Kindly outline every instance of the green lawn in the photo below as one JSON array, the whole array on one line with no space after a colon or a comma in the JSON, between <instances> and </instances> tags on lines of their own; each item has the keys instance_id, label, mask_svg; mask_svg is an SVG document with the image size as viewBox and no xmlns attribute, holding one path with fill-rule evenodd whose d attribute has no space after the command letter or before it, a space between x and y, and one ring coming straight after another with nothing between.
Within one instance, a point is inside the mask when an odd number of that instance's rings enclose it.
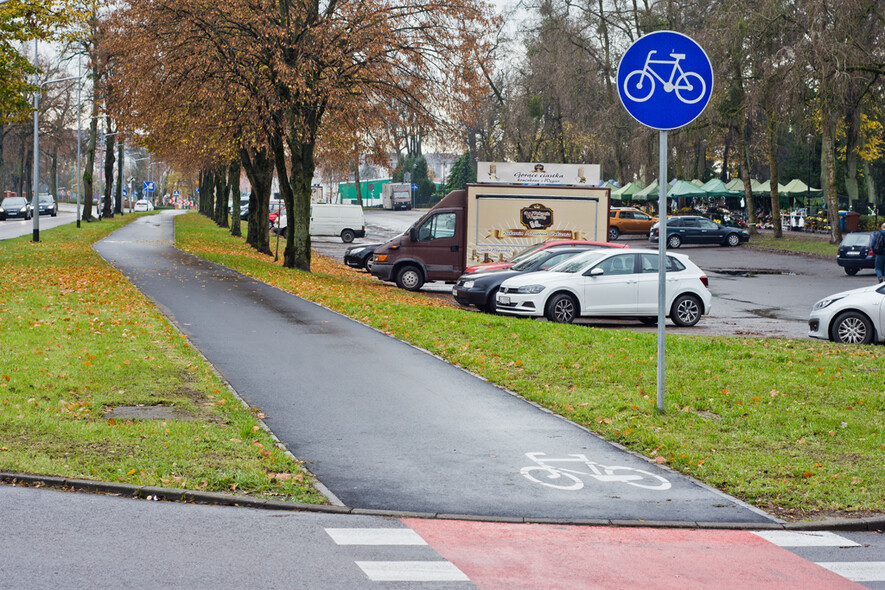
<instances>
[{"instance_id":1,"label":"green lawn","mask_svg":"<svg viewBox=\"0 0 885 590\"><path fill-rule=\"evenodd\" d=\"M0 378L0 470L166 487L219 491L308 502L324 502L298 463L287 455L261 427L255 415L233 396L213 370L151 303L93 251L91 245L117 228L144 214L136 214L85 224L78 230L73 224L41 232L41 243L31 243L29 237L0 242ZM118 407L164 408L172 419L115 419L106 413Z\"/></svg>"}]
</instances>

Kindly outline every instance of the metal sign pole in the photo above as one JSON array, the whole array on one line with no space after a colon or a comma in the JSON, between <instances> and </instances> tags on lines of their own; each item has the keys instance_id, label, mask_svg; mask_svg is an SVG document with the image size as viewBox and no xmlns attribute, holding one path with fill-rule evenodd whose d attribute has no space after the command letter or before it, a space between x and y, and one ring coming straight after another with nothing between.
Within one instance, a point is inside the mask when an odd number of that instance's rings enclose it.
<instances>
[{"instance_id":1,"label":"metal sign pole","mask_svg":"<svg viewBox=\"0 0 885 590\"><path fill-rule=\"evenodd\" d=\"M662 414L665 410L665 355L666 277L667 211L667 154L668 134L666 130L661 130L659 134L659 191L658 262L658 310L657 371L657 411Z\"/></svg>"}]
</instances>

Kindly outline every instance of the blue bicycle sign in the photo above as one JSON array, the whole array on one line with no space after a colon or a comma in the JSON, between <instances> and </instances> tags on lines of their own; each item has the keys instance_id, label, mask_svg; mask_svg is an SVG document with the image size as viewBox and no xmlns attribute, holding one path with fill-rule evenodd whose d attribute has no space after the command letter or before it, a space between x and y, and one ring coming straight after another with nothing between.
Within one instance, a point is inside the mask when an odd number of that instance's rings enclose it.
<instances>
[{"instance_id":1,"label":"blue bicycle sign","mask_svg":"<svg viewBox=\"0 0 885 590\"><path fill-rule=\"evenodd\" d=\"M690 38L682 34L669 31L659 31L642 37L629 48L622 59L618 69L618 89L621 100L628 112L641 123L650 127L663 130L678 128L691 122L702 112L708 102L712 91L713 77L711 64L702 48Z\"/></svg>"}]
</instances>

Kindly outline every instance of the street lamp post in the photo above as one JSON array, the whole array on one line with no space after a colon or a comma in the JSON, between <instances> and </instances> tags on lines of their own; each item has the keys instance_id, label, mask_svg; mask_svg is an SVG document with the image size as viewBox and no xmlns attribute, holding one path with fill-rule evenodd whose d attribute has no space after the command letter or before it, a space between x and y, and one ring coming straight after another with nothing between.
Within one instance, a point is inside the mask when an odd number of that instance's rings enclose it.
<instances>
[{"instance_id":1,"label":"street lamp post","mask_svg":"<svg viewBox=\"0 0 885 590\"><path fill-rule=\"evenodd\" d=\"M32 242L39 242L39 129L39 99L42 88L49 84L77 79L79 78L74 76L65 78L52 80L37 84L37 89L34 94L34 136L33 155L34 161L33 165L32 194L32 211L33 225ZM38 56L38 42L35 38L34 55L34 67L37 68Z\"/></svg>"}]
</instances>

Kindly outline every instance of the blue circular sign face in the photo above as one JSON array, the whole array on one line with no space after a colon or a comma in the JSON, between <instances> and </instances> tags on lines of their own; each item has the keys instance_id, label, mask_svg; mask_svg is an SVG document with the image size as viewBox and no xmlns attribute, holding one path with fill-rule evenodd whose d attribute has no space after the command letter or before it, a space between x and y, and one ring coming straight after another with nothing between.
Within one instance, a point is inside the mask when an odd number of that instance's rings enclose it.
<instances>
[{"instance_id":1,"label":"blue circular sign face","mask_svg":"<svg viewBox=\"0 0 885 590\"><path fill-rule=\"evenodd\" d=\"M617 72L618 90L621 101L631 116L644 125L661 130L675 129L686 125L699 116L709 102L713 87L713 73L710 61L703 49L692 39L682 34L670 31L659 31L643 36L631 45L622 58Z\"/></svg>"}]
</instances>

